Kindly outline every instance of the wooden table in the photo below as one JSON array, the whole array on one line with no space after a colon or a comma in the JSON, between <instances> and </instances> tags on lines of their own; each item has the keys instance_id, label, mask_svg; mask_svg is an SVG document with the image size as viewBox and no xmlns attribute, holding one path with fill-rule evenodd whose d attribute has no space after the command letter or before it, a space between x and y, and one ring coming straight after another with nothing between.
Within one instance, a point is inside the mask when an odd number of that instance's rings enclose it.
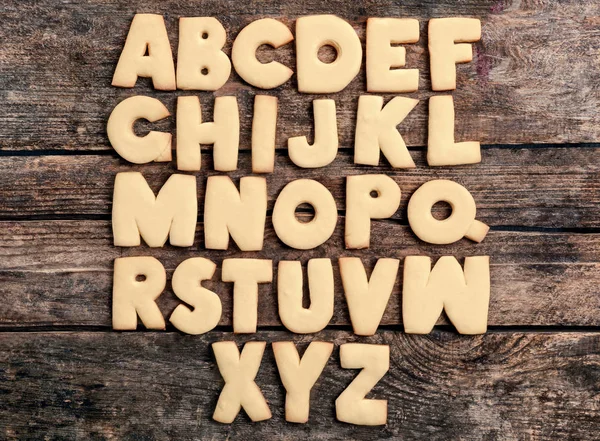
<instances>
[{"instance_id":1,"label":"wooden table","mask_svg":"<svg viewBox=\"0 0 600 441\"><path fill-rule=\"evenodd\" d=\"M356 439L591 440L600 437L600 52L600 4L597 0L497 1L368 0L352 2L337 0L268 1L90 0L86 2L4 0L0 12L0 219L0 439L186 440L191 439ZM268 93L280 97L276 171L268 176L269 208L285 183L302 176L317 179L332 191L340 209L340 225L329 242L311 251L294 251L278 242L268 218L265 246L262 252L205 251L200 221L196 246L186 249L115 248L112 244L110 213L114 176L119 171L141 170L155 191L176 168L166 164L134 166L119 158L108 143L105 127L110 112L121 99L138 94L158 97L174 112L176 97L190 92L157 92L143 79L132 89L118 89L109 85L134 12L164 13L173 49L177 44L177 19L181 16L216 16L230 32L225 52L230 53L232 36L257 17L273 16L292 27L297 16L333 12L352 22L364 43L366 17L391 16L421 19L421 42L407 49L408 66L421 69L420 103L400 127L418 168L410 170L392 169L384 160L379 168L353 165L352 148L358 95L365 93L364 69L345 91L336 95L341 151L330 167L301 171L291 164L285 149L287 138L312 132L312 95L298 95L295 81ZM166 332L112 332L110 314L113 259L128 255L155 255L171 274L178 263L191 256L206 256L219 263L228 255L306 261L312 257L360 256L371 268L378 257L403 257L416 254L464 256L490 254L492 289L488 334L460 337L443 317L430 336L404 335L399 308L401 287L397 284L377 335L368 338L353 336L338 275L334 317L326 332L301 337L285 331L277 315L275 284L261 285L258 334L235 336L231 333L232 285L214 281L205 285L220 293L224 313L218 329L203 336L184 335L170 326ZM310 421L303 426L284 422L284 394L269 345L257 380L274 413L271 420L253 424L243 413L229 426L210 419L222 384L209 344L229 340L293 340L303 347L312 340L385 343L391 345L391 370L369 396L390 400L386 427L358 427L336 422L334 400L357 372L340 369L338 348L313 390ZM458 66L458 89L454 93L458 140L481 140L483 160L480 165L430 169L425 162L427 99L431 93L426 46L428 18L458 15L480 17L484 30L472 63ZM416 239L406 224L407 197L422 183L435 178L450 178L469 188L478 203L478 217L493 229L479 246L466 240L447 246L430 246ZM391 175L403 189L402 205L394 219L374 222L370 249L357 251L343 249L344 176L377 172ZM251 173L249 148L252 101L257 91L233 73L227 85L213 95L236 95L241 109L241 155L233 180ZM213 167L209 148L203 154L204 170L198 174L200 196ZM158 303L167 317L177 303L169 285ZM293 44L277 51L277 58L294 67ZM212 112L213 93L200 94L208 121ZM174 117L155 127L174 132ZM274 52L260 49L261 60L272 58Z\"/></svg>"}]
</instances>

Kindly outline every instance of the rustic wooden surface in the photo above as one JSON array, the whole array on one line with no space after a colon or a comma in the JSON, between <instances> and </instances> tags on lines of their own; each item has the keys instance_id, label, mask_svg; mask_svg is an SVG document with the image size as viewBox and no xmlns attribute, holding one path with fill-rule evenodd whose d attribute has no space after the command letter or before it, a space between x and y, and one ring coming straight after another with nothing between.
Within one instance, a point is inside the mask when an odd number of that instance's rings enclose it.
<instances>
[{"instance_id":1,"label":"rustic wooden surface","mask_svg":"<svg viewBox=\"0 0 600 441\"><path fill-rule=\"evenodd\" d=\"M137 94L150 94L162 100L173 112L177 93L152 91L149 81L140 81L134 89L111 88L111 79L134 12L152 12L165 14L171 44L176 55L179 16L217 16L229 32L225 53L230 53L232 38L246 25L260 16L276 17L292 27L297 16L319 13L335 13L352 22L364 43L366 17L391 16L421 19L421 42L407 49L407 64L421 71L420 92L413 95L423 100L402 124L402 134L409 145L426 145L427 97L431 96L428 65L426 24L429 17L475 16L482 20L483 38L475 47L475 58L471 64L459 66L455 98L458 138L480 140L483 144L597 142L600 123L597 106L600 101L598 58L600 52L598 22L600 7L597 1L515 1L505 0L456 2L452 0L374 1L315 0L292 2L266 1L248 5L243 2L211 0L201 2L174 0L157 2L152 0L65 2L6 0L0 13L2 50L0 69L3 109L0 122L5 129L0 135L0 142L5 150L107 150L105 126L109 114L120 99ZM280 98L278 146L283 148L288 137L311 132L313 95L298 95L295 76L291 81L271 92ZM365 92L364 68L346 90L335 95L341 147L352 147L357 97ZM244 83L235 73L217 95L237 95L240 106L243 149L250 145L251 107L256 90ZM295 68L293 44L277 50L277 60ZM201 93L207 116L212 114L212 97ZM161 126L174 130L174 117Z\"/></svg>"},{"instance_id":2,"label":"rustic wooden surface","mask_svg":"<svg viewBox=\"0 0 600 441\"><path fill-rule=\"evenodd\" d=\"M332 239L314 250L302 251L289 249L278 241L271 227L269 218L264 248L261 252L217 251L207 252L203 247L151 249L147 247L117 248L112 246L112 234L109 221L60 221L0 222L1 259L4 268L0 273L0 303L4 304L0 326L9 328L49 326L111 326L112 263L116 257L135 255L153 255L161 261L170 275L177 265L187 258L200 256L212 258L219 265L213 281L203 284L219 294L223 304L222 326L231 326L232 284L220 282L220 268L222 259L236 256L274 259L274 283L260 285L259 322L261 326L281 326L277 313L276 262L280 260L301 260L304 264L312 257L328 257L333 260L336 292L335 314L331 325L349 325L349 319L337 263L339 256L360 256L370 272L379 257L403 258L408 255L423 254L432 256L453 255L460 259L472 255L491 255L492 294L489 321L490 326L554 326L559 325L582 326L600 326L600 261L600 234L492 231L482 244L477 245L465 239L453 245L441 247L423 244L405 227L393 222L379 221L373 223L371 247L367 250L344 250L342 219ZM401 267L398 280L383 319L383 324L394 325L401 323ZM158 302L167 317L179 302L171 291L170 284ZM197 236L201 238L203 234L200 225ZM14 292L27 293L16 297Z\"/></svg>"},{"instance_id":3,"label":"rustic wooden surface","mask_svg":"<svg viewBox=\"0 0 600 441\"><path fill-rule=\"evenodd\" d=\"M280 439L593 440L600 434L600 112L600 2L572 0L375 1L309 0L286 2L98 0L67 2L4 0L0 12L0 256L0 440L67 439L130 440ZM407 65L421 69L420 91L411 95L422 101L399 127L417 165L415 170L392 170L384 159L381 167L353 166L352 150L357 98L365 92L364 69L344 92L330 96L336 100L341 151L331 167L300 171L287 159L286 138L312 132L312 95L297 94L295 78L272 92L280 101L275 173L267 175L270 211L282 186L301 176L318 180L329 188L337 200L340 219L332 239L313 251L287 249L275 236L268 213L265 246L261 252L205 251L203 244L202 209L206 176L214 174L209 147L203 154L204 169L197 174L200 212L195 246L188 248L113 248L109 217L114 177L118 171L141 171L156 191L175 169L166 163L134 166L117 157L108 143L104 124L117 102L136 93L158 97L174 112L176 97L190 92L157 92L143 79L132 89L116 89L109 84L134 12L163 13L176 54L178 21L179 16L217 16L229 32L225 52L230 54L231 40L244 25L261 16L276 17L292 27L298 15L333 12L350 21L363 41L367 16L395 16L421 19L421 42L407 48ZM128 255L153 255L162 261L170 276L178 263L191 256L207 256L219 264L226 257L263 257L276 261L331 257L334 263L336 294L335 312L329 330L303 337L286 332L277 316L275 283L260 286L259 334L235 337L231 332L232 285L220 282L220 269L208 286L220 294L224 313L218 329L203 336L185 336L169 326L166 332L115 333L110 330L113 259ZM383 343L391 346L390 370L370 396L389 400L389 423L383 427L358 427L335 422L334 400L357 372L340 369L338 347L314 389L308 425L284 423L283 393L269 344L257 380L270 404L274 419L253 425L243 412L231 426L210 420L222 384L209 344L227 340L294 340L303 348L312 340ZM403 257L416 254L465 256L490 254L492 286L488 334L476 337L458 336L443 316L430 336L413 336L402 333L399 278L376 336L362 339L352 334L336 261L341 256L359 256L370 270L379 257ZM458 90L454 91L458 140L479 139L484 145L481 165L429 169L424 162L428 100L430 95L426 19L455 15L480 17L483 25L483 40L475 44L474 62L458 66ZM450 246L428 246L413 235L406 223L406 202L420 184L434 178L452 179L468 187L477 201L479 218L493 227L481 245L464 240ZM370 250L344 250L344 176L363 173L389 173L403 189L401 207L392 219L373 222ZM236 95L240 105L242 153L233 180L250 173L249 131L255 90L233 73L227 85L213 95ZM276 51L258 50L263 61L274 57L294 68L293 44ZM158 304L166 317L178 303L168 285ZM157 129L174 132L175 117L155 125L141 124L136 130ZM199 93L207 121L211 117L213 93Z\"/></svg>"},{"instance_id":4,"label":"rustic wooden surface","mask_svg":"<svg viewBox=\"0 0 600 441\"><path fill-rule=\"evenodd\" d=\"M483 150L483 163L475 165L433 168L426 167L424 150L411 152L418 167L414 169L393 169L389 167L354 166L352 155L339 153L335 161L328 168L302 170L302 177L318 180L332 192L339 210L345 210L345 177L350 175L386 173L398 182L403 194L401 207L393 218L406 224L406 207L410 195L423 183L436 178L451 179L465 186L477 201L478 219L496 226L510 226L580 228L597 226L600 215L600 147L578 149L570 148L537 149L517 148L492 148ZM0 202L0 219L27 219L51 216L106 216L110 212L115 174L119 172L140 171L156 193L172 173L177 173L176 165L152 164L137 166L111 156L82 156L0 157L0 168L5 170L0 187L0 192L4 197ZM278 194L285 185L299 176L286 151L276 157L274 173L262 175L267 178L269 207L271 211ZM212 170L212 155L208 153L201 158L206 169L197 175L200 215L202 215L206 176L218 174ZM229 174L234 181L251 173L251 155L243 152L240 156L238 170Z\"/></svg>"},{"instance_id":5,"label":"rustic wooden surface","mask_svg":"<svg viewBox=\"0 0 600 441\"><path fill-rule=\"evenodd\" d=\"M284 390L280 383L270 345L268 345L256 380L269 403L274 416L270 420L252 425L244 414L229 426L217 423L210 419L222 384L210 347L211 342L234 339L240 344L248 339L216 331L200 338L172 333L125 333L97 332L9 333L0 342L0 363L6 366L1 378L10 385L4 396L0 409L5 409L5 433L10 436L35 438L41 432L49 439L112 439L125 440L158 439L188 440L205 439L226 440L295 439L326 440L354 439L467 440L496 439L569 439L592 440L597 438L599 393L600 335L596 333L495 333L474 337L457 336L453 333L436 331L428 336L413 336L385 330L370 338L358 338L345 331L327 331L305 338L278 331L267 331L251 339L269 342L292 339L303 349L314 339L336 342L336 348L312 392L309 424L285 423L283 412ZM356 371L340 369L338 344L355 341L386 344L391 346L390 370L372 392L371 397L388 399L389 423L382 427L359 427L335 422L334 400L356 375ZM17 407L7 408L6 403L20 403Z\"/></svg>"}]
</instances>

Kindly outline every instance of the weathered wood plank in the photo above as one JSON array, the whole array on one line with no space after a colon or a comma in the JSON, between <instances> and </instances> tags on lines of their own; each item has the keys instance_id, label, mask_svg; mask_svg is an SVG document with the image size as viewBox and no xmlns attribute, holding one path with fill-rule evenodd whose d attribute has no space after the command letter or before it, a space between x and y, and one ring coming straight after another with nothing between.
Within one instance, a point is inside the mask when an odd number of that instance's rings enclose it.
<instances>
[{"instance_id":1,"label":"weathered wood plank","mask_svg":"<svg viewBox=\"0 0 600 441\"><path fill-rule=\"evenodd\" d=\"M187 258L201 256L211 258L220 266L223 259L229 257L256 257L273 259L275 283L260 285L259 326L282 326L277 314L276 263L280 260L301 260L304 264L312 257L328 257L333 259L336 291L335 312L331 324L346 325L350 323L336 260L341 256L360 256L370 272L379 257L403 258L408 255L431 255L434 259L443 255L454 255L458 258L473 255L491 255L492 292L488 324L493 326L514 325L553 325L600 326L600 234L537 233L492 231L482 243L477 245L464 240L450 246L434 246L421 243L408 229L393 222L373 222L371 248L366 250L344 250L342 220L330 241L314 250L298 251L282 246L269 226L263 251L241 253L233 245L229 251L205 251L201 245L186 249L167 246L163 249L150 249L145 246L132 248L113 248L110 223L106 221L55 221L51 222L0 222L0 305L0 328L43 326L111 326L112 264L116 257L132 255L151 255L157 257L167 269L169 278L177 265ZM203 284L219 294L223 305L222 325L231 326L232 298L232 285L220 282L220 268L212 281ZM401 279L400 275L381 323L388 325L401 324ZM158 302L166 318L179 302L174 295L168 282L167 289ZM197 237L202 237L201 225Z\"/></svg>"},{"instance_id":2,"label":"weathered wood plank","mask_svg":"<svg viewBox=\"0 0 600 441\"><path fill-rule=\"evenodd\" d=\"M177 333L0 333L0 381L3 393L0 416L1 432L7 440L46 437L50 439L178 439L258 440L271 439L276 432L278 439L315 440L363 439L494 440L532 439L541 440L594 439L600 429L598 402L600 395L600 335L591 333L493 333L477 337L464 337L445 332L435 332L428 336L412 336L386 331L367 339L358 339L346 332L324 332L315 337L298 336L269 330L254 338L268 341L293 340L303 349L314 339L336 342L336 349L312 391L310 420L306 425L284 423L284 395L270 345L268 345L256 380L269 404L274 418L253 425L243 413L230 425L217 424L211 417L222 383L210 346L211 342L235 339L240 344L248 340L224 333L211 333L201 337L183 336ZM388 400L388 425L376 427L353 426L335 421L335 400L358 371L340 369L338 345L354 341L391 345L390 370L370 394L372 398Z\"/></svg>"},{"instance_id":3,"label":"weathered wood plank","mask_svg":"<svg viewBox=\"0 0 600 441\"><path fill-rule=\"evenodd\" d=\"M597 69L600 3L579 1L511 2L500 0L480 0L457 4L452 1L372 1L314 0L281 3L273 0L253 3L250 9L243 3L209 0L199 4L172 0L158 3L146 0L125 1L53 2L46 0L35 2L3 1L0 35L0 98L3 104L0 110L0 143L3 149L104 150L109 148L105 132L106 119L116 104L125 97L137 94L150 94L161 99L174 111L176 93L158 93L151 90L148 81L140 81L133 91L110 87L111 79L133 15L137 12L152 12L165 14L174 54L177 47L177 21L180 16L216 16L229 32L225 52L230 54L232 40L245 25L258 18L268 16L280 19L292 28L297 16L320 13L335 13L350 21L364 42L366 17L389 16L419 18L421 25L421 41L407 50L407 65L421 70L420 90L415 96L423 100L400 127L408 145L426 145L427 98L431 95L428 64L426 23L429 18L460 15L482 18L483 39L476 44L474 62L458 67L458 90L454 92L458 120L457 135L459 140L476 139L485 144L523 143L600 142L600 121L597 109L600 102L600 73ZM280 97L278 147L285 147L287 137L310 133L312 124L311 95L299 95L294 76L291 82L272 92ZM365 92L365 78L363 70L344 92L334 95L337 104L341 147L352 147L357 97ZM248 148L252 100L257 90L246 84L235 73L217 95L238 95L242 124L241 148ZM260 55L264 61L274 57L291 67L295 66L293 44L273 52L268 50ZM201 93L208 115L212 114L212 93ZM173 130L175 120L171 119L160 127Z\"/></svg>"},{"instance_id":4,"label":"weathered wood plank","mask_svg":"<svg viewBox=\"0 0 600 441\"><path fill-rule=\"evenodd\" d=\"M269 210L284 185L299 177L319 180L332 192L341 211L345 208L345 177L349 175L383 173L393 177L403 190L402 205L393 218L406 224L406 206L410 196L418 186L432 179L450 179L460 183L472 192L478 207L478 218L493 226L508 225L547 227L600 227L600 148L555 148L550 149L486 149L482 163L473 166L434 168L426 167L424 151L411 151L418 168L409 170L394 169L387 165L376 167L354 165L352 155L342 154L329 166L321 169L301 169L293 165L287 155L276 155L275 173L265 175L268 185ZM156 192L171 174L177 172L174 164L150 164L138 166L110 156L93 156L0 157L0 167L3 171L3 178L0 184L0 217L7 219L47 216L94 215L110 215L113 186L116 173L126 171L141 171ZM211 153L202 156L204 169L198 175L198 195L202 214L206 176L214 174ZM241 154L238 170L229 175L237 182L239 178L251 173L251 159L249 154Z\"/></svg>"}]
</instances>

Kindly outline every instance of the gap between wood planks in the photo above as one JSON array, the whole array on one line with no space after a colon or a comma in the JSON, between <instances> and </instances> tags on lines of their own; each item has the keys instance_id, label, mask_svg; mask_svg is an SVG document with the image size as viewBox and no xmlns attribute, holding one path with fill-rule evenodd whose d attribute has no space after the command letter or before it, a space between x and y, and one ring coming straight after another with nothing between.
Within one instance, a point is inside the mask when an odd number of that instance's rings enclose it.
<instances>
[{"instance_id":1,"label":"gap between wood planks","mask_svg":"<svg viewBox=\"0 0 600 441\"><path fill-rule=\"evenodd\" d=\"M0 157L21 156L31 156L35 157L44 156L111 156L117 158L121 157L112 149L108 148L105 150L53 150L49 149L25 150L0 150ZM547 149L558 148L600 148L600 143L594 143L587 142L583 143L541 143L519 144L481 144L481 149L538 149L543 148ZM339 149L337 154L348 156L353 155L353 148ZM288 156L287 149L275 148L275 156ZM427 146L407 146L408 151L425 151ZM239 149L239 155L250 155L252 150L246 149ZM204 152L210 152L212 147L200 149Z\"/></svg>"},{"instance_id":2,"label":"gap between wood planks","mask_svg":"<svg viewBox=\"0 0 600 441\"><path fill-rule=\"evenodd\" d=\"M166 330L153 330L142 327L134 331L115 331L109 326L87 325L62 325L50 326L46 325L34 326L0 326L0 333L31 333L36 332L40 333L59 332L99 332L147 334L162 334L175 333L183 335L189 335L178 331L172 324L167 324ZM520 325L518 326L488 326L487 334L510 333L600 333L600 326L544 325ZM329 331L336 331L353 332L352 325L329 325L318 333L312 334L296 334L282 326L263 326L257 325L257 333L241 334L235 334L241 338L247 337L248 341L259 339L261 332L276 331L297 335L317 336L320 332ZM431 333L440 332L447 332L459 335L453 325L435 325ZM404 332L402 323L397 325L379 325L377 333L383 331ZM219 325L207 333L222 332L233 333L233 326L227 326ZM358 339L369 338L361 336L354 335ZM464 337L475 337L472 335L464 335Z\"/></svg>"},{"instance_id":3,"label":"gap between wood planks","mask_svg":"<svg viewBox=\"0 0 600 441\"><path fill-rule=\"evenodd\" d=\"M15 216L1 217L0 222L17 222L50 221L111 221L111 214L89 214L75 215L71 214L63 215L37 215ZM513 232L536 232L549 234L556 233L589 234L600 234L600 227L543 227L510 225L503 225L495 226L491 225L490 231ZM393 220L392 222L402 226L409 226L405 220ZM312 211L298 208L296 213L312 213ZM346 211L338 209L338 216L344 216ZM266 216L271 218L273 210L267 210ZM203 222L203 216L199 215L197 220L199 224ZM377 219L376 222L385 222L391 220L381 219Z\"/></svg>"}]
</instances>

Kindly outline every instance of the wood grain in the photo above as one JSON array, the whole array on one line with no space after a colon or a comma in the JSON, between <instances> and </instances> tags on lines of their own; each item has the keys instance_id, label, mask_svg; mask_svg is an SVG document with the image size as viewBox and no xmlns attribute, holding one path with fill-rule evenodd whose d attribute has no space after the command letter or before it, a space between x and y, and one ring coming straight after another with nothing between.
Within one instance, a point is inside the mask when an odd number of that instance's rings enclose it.
<instances>
[{"instance_id":1,"label":"wood grain","mask_svg":"<svg viewBox=\"0 0 600 441\"><path fill-rule=\"evenodd\" d=\"M454 1L375 1L311 0L296 2L260 1L248 7L243 3L204 0L201 6L196 2L136 0L72 2L26 2L7 0L2 3L0 37L0 97L3 103L0 113L0 144L4 150L109 150L105 129L106 120L117 103L126 97L138 94L150 95L161 99L173 112L177 93L154 92L146 80L140 80L134 89L111 88L111 79L133 15L137 12L151 12L164 14L174 54L177 48L177 21L180 16L216 16L229 32L224 52L230 54L232 40L245 25L260 17L275 17L293 28L297 16L321 13L335 13L351 22L364 43L366 17L390 16L420 19L421 41L407 50L407 66L420 69L420 91L413 95L422 101L401 125L401 132L409 145L426 145L427 99L430 95L426 25L429 18L461 15L481 18L483 27L482 40L474 45L474 61L458 67L458 88L455 92L458 140L479 140L485 144L526 143L599 142L600 120L597 110L600 103L600 72L597 68L600 3L574 0L545 2L493 0L461 3L459 8ZM298 94L295 76L287 84L269 93L280 96L278 147L284 148L288 137L311 133L312 119L311 101L316 96ZM358 95L366 93L363 68L356 79L341 93L333 95L337 105L341 148L352 147ZM249 148L253 96L258 92L233 73L229 82L214 95L236 95L239 99L242 130L241 148ZM295 67L293 44L275 51L265 50L259 57L264 61L275 57L288 66ZM212 114L212 93L199 93L208 117ZM173 131L175 118L171 118L160 128Z\"/></svg>"},{"instance_id":2,"label":"wood grain","mask_svg":"<svg viewBox=\"0 0 600 441\"><path fill-rule=\"evenodd\" d=\"M176 333L0 333L0 378L3 394L0 416L0 432L6 440L37 438L42 430L47 439L175 439L179 440L214 439L264 440L277 435L277 439L362 440L398 439L419 440L499 440L532 439L539 440L594 439L600 429L598 402L600 395L600 336L596 333L494 333L477 337L464 337L445 332L435 332L428 336L413 336L386 331L372 338L358 339L348 333L328 331L319 334L317 339L336 342L334 353L313 389L309 423L304 425L285 423L284 418L284 393L272 354L272 347L268 345L256 380L269 404L274 418L253 425L242 411L232 425L217 424L211 418L222 384L210 346L211 342L235 339L240 345L250 339L217 332L200 337L183 336ZM335 399L350 382L358 371L340 369L338 345L354 341L391 345L390 370L368 397L388 400L388 425L376 427L358 427L335 421ZM302 349L313 339L270 330L255 339L267 341L294 340Z\"/></svg>"},{"instance_id":3,"label":"wood grain","mask_svg":"<svg viewBox=\"0 0 600 441\"><path fill-rule=\"evenodd\" d=\"M187 258L202 256L214 260L219 268L212 281L203 284L218 293L224 306L220 325L231 326L232 300L232 284L219 282L221 261L227 257L268 258L274 261L274 283L260 285L259 326L281 326L277 311L276 263L281 260L299 260L304 264L312 257L329 257L334 263L335 287L335 311L331 325L346 325L350 323L337 264L339 256L356 256L362 259L369 273L379 257L394 257L402 259L408 255L428 255L435 259L443 255L453 255L460 259L472 255L491 255L492 291L489 318L490 326L558 326L600 326L600 234L588 234L491 231L482 244L474 244L465 239L453 245L435 246L423 244L405 227L393 222L373 222L371 248L366 250L344 250L341 219L334 236L325 244L311 251L292 250L279 242L271 228L269 218L264 251L240 253L233 244L228 251L207 251L200 245L189 248L178 248L167 245L164 249L150 249L146 246L130 248L113 248L110 222L104 221L0 222L0 259L2 266L0 273L0 329L42 326L111 326L112 265L114 259L121 256L150 255L157 257L167 269L169 278L177 265ZM386 325L401 324L401 266L399 277L382 321ZM166 318L179 302L172 292L168 281L167 290L157 301ZM203 234L200 225L197 238ZM442 318L440 324L448 323Z\"/></svg>"},{"instance_id":4,"label":"wood grain","mask_svg":"<svg viewBox=\"0 0 600 441\"><path fill-rule=\"evenodd\" d=\"M425 164L425 152L411 151L418 168L409 170L393 169L387 163L379 167L354 166L352 155L340 154L329 167L303 170L292 164L287 154L277 155L274 173L265 175L268 185L269 210L284 186L293 179L303 178L316 179L327 187L336 199L339 211L345 209L345 178L350 175L383 173L393 177L402 189L403 194L401 206L393 218L406 224L406 205L411 194L423 183L433 179L451 179L464 185L473 195L477 203L479 219L493 226L513 226L591 228L600 227L600 148L504 149L485 149L483 163L471 166L430 168ZM3 179L0 183L0 218L8 219L80 216L110 215L114 179L117 172L140 171L156 193L171 174L177 172L174 164L150 164L138 166L110 156L92 156L0 157L0 167L3 171ZM200 212L202 216L206 176L214 174L211 153L201 155L204 169L198 173L198 193ZM251 174L251 156L243 153L239 159L238 170L229 174L237 184L239 178Z\"/></svg>"},{"instance_id":5,"label":"wood grain","mask_svg":"<svg viewBox=\"0 0 600 441\"><path fill-rule=\"evenodd\" d=\"M95 0L72 2L3 0L0 17L0 273L0 439L181 440L201 439L230 440L382 440L593 440L600 434L600 149L600 69L600 1L425 0L339 0L265 1ZM421 101L399 128L418 166L413 170L392 170L384 159L380 167L354 166L352 160L357 100L366 91L364 68L344 92L325 96L336 100L341 151L331 167L303 171L292 165L285 150L288 137L313 134L312 100L323 96L298 94L296 78L274 91L257 91L233 73L227 85L217 92L155 92L146 78L129 90L109 85L132 18L136 12L163 13L175 55L179 16L216 16L229 32L224 52L230 54L232 40L245 25L260 17L275 17L293 29L297 16L333 12L351 22L364 44L366 17L419 18L421 42L407 47L407 67L420 69L420 92L405 94ZM195 245L190 248L117 248L112 245L110 214L114 176L119 171L141 171L156 191L175 170L167 164L133 166L115 156L104 130L109 114L119 101L133 95L150 95L163 101L174 115L158 124L136 124L138 134L150 130L175 131L175 103L178 95L200 95L205 120L211 120L214 96L235 95L239 101L241 129L239 169L229 175L235 180L251 173L249 148L253 98L258 92L279 96L276 171L267 176L270 208L285 183L300 177L314 178L328 187L336 199L340 215L337 229L329 242L311 251L290 250L276 238L269 217L263 251L243 254L233 244L228 252L203 249L202 197L207 176L213 174L210 147L203 146L203 170L197 174L201 210ZM369 397L389 400L389 423L383 427L358 427L336 422L334 401L357 372L340 369L338 346L314 390L309 425L286 424L283 414L284 394L269 345L257 379L275 417L255 425L243 414L231 425L219 425L210 419L222 384L209 344L221 340L294 340L304 349L312 340L390 344L392 368ZM425 337L402 333L400 275L382 321L384 328L371 338L353 336L336 262L340 256L360 256L370 272L378 258L417 255L491 256L492 291L488 334L471 338L438 328ZM224 310L218 331L195 337L176 332L111 333L112 264L117 256L152 255L163 261L169 276L186 257L206 256L219 264L214 280L204 285L219 294ZM242 337L221 331L231 330L232 285L220 282L220 264L226 257L262 257L279 261L329 257L334 261L335 311L330 328L316 335L298 336L285 331L277 315L276 283L260 285L259 333ZM430 85L427 49L427 19L461 15L481 18L483 39L474 45L474 61L457 67L459 88L454 92L457 140L479 140L484 146L481 165L430 169L423 161ZM420 183L437 178L453 179L469 188L478 203L478 217L493 229L481 245L464 240L449 246L430 246L418 240L406 225L406 202ZM343 237L345 175L384 172L396 179L403 191L401 207L391 220L373 222L371 249L345 251ZM275 51L261 48L257 55L263 62L274 58L293 68L295 55L293 44ZM178 303L169 282L158 303L166 318Z\"/></svg>"}]
</instances>

